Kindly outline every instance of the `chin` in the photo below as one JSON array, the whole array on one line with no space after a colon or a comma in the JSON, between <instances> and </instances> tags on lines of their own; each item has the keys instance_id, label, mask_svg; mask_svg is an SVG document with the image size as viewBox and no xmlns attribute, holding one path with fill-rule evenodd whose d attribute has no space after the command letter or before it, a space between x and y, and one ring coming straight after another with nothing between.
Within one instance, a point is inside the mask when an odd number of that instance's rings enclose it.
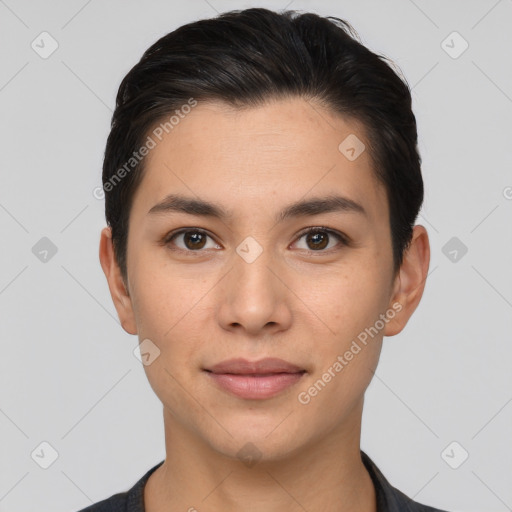
<instances>
[{"instance_id":1,"label":"chin","mask_svg":"<svg viewBox=\"0 0 512 512\"><path fill-rule=\"evenodd\" d=\"M215 432L221 434L214 437L211 436L212 431L205 433L205 441L217 452L227 457L243 461L252 460L262 462L270 462L282 460L290 456L294 452L300 449L303 444L307 444L306 430L296 428L295 422L288 422L286 418L290 411L279 410L279 414L256 415L254 411L250 411L235 418L231 416L231 422L225 418L219 420L226 430L216 428Z\"/></svg>"},{"instance_id":2,"label":"chin","mask_svg":"<svg viewBox=\"0 0 512 512\"><path fill-rule=\"evenodd\" d=\"M251 467L257 463L262 463L266 462L271 463L280 461L288 458L291 454L300 449L300 445L297 444L297 440L292 441L290 437L286 436L282 439L273 439L272 441L262 436L261 438L248 436L235 439L210 440L210 446L218 453L230 459L237 460L245 464L246 466Z\"/></svg>"}]
</instances>

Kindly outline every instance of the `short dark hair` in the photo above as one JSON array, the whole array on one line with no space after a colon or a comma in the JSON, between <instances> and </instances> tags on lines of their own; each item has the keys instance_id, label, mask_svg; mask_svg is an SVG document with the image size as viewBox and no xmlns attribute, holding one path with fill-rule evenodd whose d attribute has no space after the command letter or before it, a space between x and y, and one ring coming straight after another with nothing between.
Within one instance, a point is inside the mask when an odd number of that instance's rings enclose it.
<instances>
[{"instance_id":1,"label":"short dark hair","mask_svg":"<svg viewBox=\"0 0 512 512\"><path fill-rule=\"evenodd\" d=\"M312 100L345 118L360 121L365 130L369 153L376 176L385 187L390 213L394 270L396 274L402 263L404 252L412 239L412 229L423 200L423 182L421 174L421 159L417 145L416 119L412 111L410 90L406 80L392 68L397 66L386 57L372 52L361 43L358 35L348 22L335 17L289 11L275 12L261 7L227 12L216 17L186 24L164 36L147 49L140 60L127 74L120 85L105 151L102 176L105 193L105 211L107 224L111 227L116 260L126 281L128 223L133 197L143 175L144 159L134 158L135 153L143 146L150 129L188 103L219 100L237 108L259 106L271 99L297 97Z\"/></svg>"}]
</instances>

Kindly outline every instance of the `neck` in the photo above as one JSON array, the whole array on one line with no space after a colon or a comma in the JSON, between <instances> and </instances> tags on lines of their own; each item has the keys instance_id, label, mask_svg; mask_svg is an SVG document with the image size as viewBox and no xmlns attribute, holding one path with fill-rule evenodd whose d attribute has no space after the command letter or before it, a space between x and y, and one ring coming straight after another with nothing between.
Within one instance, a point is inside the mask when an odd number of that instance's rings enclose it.
<instances>
[{"instance_id":1,"label":"neck","mask_svg":"<svg viewBox=\"0 0 512 512\"><path fill-rule=\"evenodd\" d=\"M242 510L254 512L271 512L317 510L343 512L376 512L376 497L372 480L361 459L360 452L360 435L362 402L353 421L321 438L315 440L295 453L291 453L277 460L262 460L246 465L239 460L228 457L214 450L191 432L175 422L171 414L164 413L167 459L149 478L144 491L145 508L147 512L163 512L186 511L192 512L215 511L231 512Z\"/></svg>"}]
</instances>

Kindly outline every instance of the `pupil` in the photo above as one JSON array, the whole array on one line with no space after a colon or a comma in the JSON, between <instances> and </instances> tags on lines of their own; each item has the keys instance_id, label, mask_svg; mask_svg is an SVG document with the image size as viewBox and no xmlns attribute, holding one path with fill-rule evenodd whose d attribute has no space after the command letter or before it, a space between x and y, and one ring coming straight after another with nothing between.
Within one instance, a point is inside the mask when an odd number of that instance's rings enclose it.
<instances>
[{"instance_id":1,"label":"pupil","mask_svg":"<svg viewBox=\"0 0 512 512\"><path fill-rule=\"evenodd\" d=\"M185 235L185 242L186 246L190 249L190 248L194 249L201 248L204 246L204 240L205 238L202 233L194 232L191 233L193 234L187 233ZM191 240L192 244L188 245ZM196 243L199 241L199 244ZM203 238L201 241L201 237Z\"/></svg>"},{"instance_id":2,"label":"pupil","mask_svg":"<svg viewBox=\"0 0 512 512\"><path fill-rule=\"evenodd\" d=\"M327 237L325 233L318 232L314 233L311 233L308 238L308 240L313 240L313 244L317 244L315 248L319 249L317 248L323 249L327 245L325 242L327 241ZM319 237L323 237L323 244L319 245L318 244L318 239Z\"/></svg>"}]
</instances>

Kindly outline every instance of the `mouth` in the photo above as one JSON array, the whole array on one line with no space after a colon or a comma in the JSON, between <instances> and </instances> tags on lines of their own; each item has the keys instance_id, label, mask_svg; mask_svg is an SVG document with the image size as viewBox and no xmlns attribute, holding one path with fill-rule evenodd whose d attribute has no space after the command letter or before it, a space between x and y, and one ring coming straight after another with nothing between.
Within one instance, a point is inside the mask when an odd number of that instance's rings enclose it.
<instances>
[{"instance_id":1,"label":"mouth","mask_svg":"<svg viewBox=\"0 0 512 512\"><path fill-rule=\"evenodd\" d=\"M240 358L224 361L208 368L203 369L207 376L221 389L240 398L258 400L272 398L299 382L307 371L302 368L281 359L268 358L253 362Z\"/></svg>"}]
</instances>

